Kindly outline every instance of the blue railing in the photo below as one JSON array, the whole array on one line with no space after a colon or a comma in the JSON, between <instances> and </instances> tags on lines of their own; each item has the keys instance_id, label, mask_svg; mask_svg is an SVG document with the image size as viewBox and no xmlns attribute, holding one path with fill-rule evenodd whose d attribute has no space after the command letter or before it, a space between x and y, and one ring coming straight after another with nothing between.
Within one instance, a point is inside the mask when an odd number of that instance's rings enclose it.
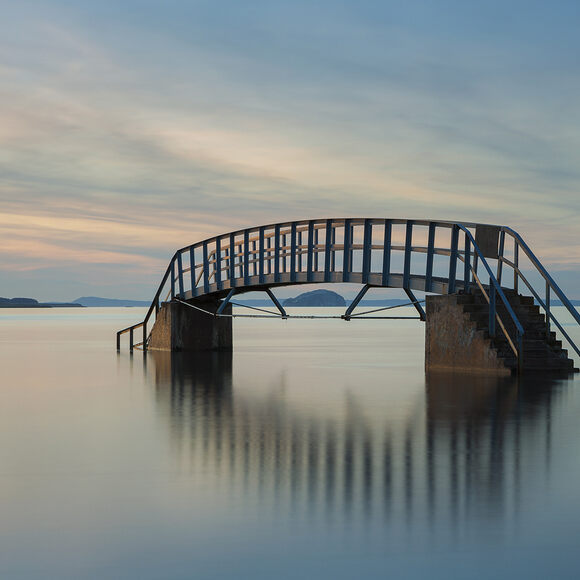
<instances>
[{"instance_id":1,"label":"blue railing","mask_svg":"<svg viewBox=\"0 0 580 580\"><path fill-rule=\"evenodd\" d=\"M544 312L546 321L546 332L550 333L550 323L553 323L575 352L580 358L580 350L555 316L551 308L551 298L552 292L557 297L576 323L580 326L580 315L576 309L520 235L512 229L504 226L500 228L499 241L499 251L500 257L498 261L497 279L501 282L504 264L513 270L513 288L517 293L519 289L519 281L521 280ZM527 271L538 274L544 282L543 290L538 290L520 267L520 259L522 252L527 261ZM505 254L505 241L506 235L513 239L513 258L511 261ZM545 298L540 297L542 292Z\"/></svg>"}]
</instances>

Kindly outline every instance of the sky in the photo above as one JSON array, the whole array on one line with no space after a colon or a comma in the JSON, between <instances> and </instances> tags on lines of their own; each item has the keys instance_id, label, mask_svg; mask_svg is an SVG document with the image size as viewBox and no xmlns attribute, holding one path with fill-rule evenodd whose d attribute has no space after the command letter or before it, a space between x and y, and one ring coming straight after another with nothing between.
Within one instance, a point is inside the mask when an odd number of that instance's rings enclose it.
<instances>
[{"instance_id":1,"label":"sky","mask_svg":"<svg viewBox=\"0 0 580 580\"><path fill-rule=\"evenodd\" d=\"M32 296L42 300L71 300L84 295L140 299L151 298L175 249L238 228L294 219L347 216L420 218L506 224L519 231L571 298L580 297L580 34L580 3L560 1L340 1L135 1L0 1L0 296Z\"/></svg>"}]
</instances>

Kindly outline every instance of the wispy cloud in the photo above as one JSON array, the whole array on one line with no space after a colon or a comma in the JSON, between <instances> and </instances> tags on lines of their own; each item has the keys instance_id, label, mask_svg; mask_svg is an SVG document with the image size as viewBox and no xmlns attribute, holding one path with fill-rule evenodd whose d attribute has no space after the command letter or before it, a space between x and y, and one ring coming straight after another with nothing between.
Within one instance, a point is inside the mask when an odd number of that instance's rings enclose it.
<instances>
[{"instance_id":1,"label":"wispy cloud","mask_svg":"<svg viewBox=\"0 0 580 580\"><path fill-rule=\"evenodd\" d=\"M56 295L59 281L48 282L47 264L56 269L75 264L79 272L111 264L110 294L125 283L115 263L153 271L179 246L238 227L291 218L333 215L403 216L508 223L521 231L555 267L580 267L576 224L580 208L579 64L569 55L580 47L572 22L576 7L563 1L547 15L539 3L525 3L525 10L498 3L489 6L437 5L421 2L404 5L372 2L294 3L269 2L216 4L175 2L164 5L140 3L63 3L56 1L8 7L0 42L0 220L0 269L18 286L17 268L36 271ZM559 251L564 242L571 251Z\"/></svg>"}]
</instances>

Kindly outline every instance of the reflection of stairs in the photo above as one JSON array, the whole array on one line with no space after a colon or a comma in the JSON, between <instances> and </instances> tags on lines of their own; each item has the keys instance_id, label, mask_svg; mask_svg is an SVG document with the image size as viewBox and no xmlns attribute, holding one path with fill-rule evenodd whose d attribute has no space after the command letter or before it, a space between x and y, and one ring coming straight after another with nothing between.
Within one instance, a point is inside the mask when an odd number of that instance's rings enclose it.
<instances>
[{"instance_id":1,"label":"reflection of stairs","mask_svg":"<svg viewBox=\"0 0 580 580\"><path fill-rule=\"evenodd\" d=\"M524 328L524 371L554 371L577 372L574 368L573 360L569 358L567 350L562 348L562 342L556 339L555 332L548 332L546 326L546 317L534 303L533 297L519 295L514 290L503 289L506 296L519 321ZM489 307L481 291L477 289L469 295L458 296L458 304L462 304L464 311L476 325L478 331L483 331L488 340ZM491 346L496 352L498 359L502 360L505 367L515 369L517 365L517 360L500 327L496 323L496 336L491 341ZM509 335L515 343L516 331L515 326L507 310L499 298L496 302L497 311Z\"/></svg>"}]
</instances>

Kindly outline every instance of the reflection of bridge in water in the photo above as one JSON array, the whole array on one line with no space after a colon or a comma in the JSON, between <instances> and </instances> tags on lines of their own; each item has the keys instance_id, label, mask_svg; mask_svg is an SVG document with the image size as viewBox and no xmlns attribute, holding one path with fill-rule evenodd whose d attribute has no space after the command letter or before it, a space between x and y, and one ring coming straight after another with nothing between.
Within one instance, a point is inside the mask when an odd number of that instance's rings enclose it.
<instances>
[{"instance_id":1,"label":"reflection of bridge in water","mask_svg":"<svg viewBox=\"0 0 580 580\"><path fill-rule=\"evenodd\" d=\"M287 509L311 514L367 520L379 517L409 522L447 520L457 531L472 517L503 517L517 514L522 487L540 485L550 473L552 406L561 391L553 381L519 383L512 378L469 377L469 386L445 374L427 378L424 404L402 422L393 420L386 407L384 420L372 420L355 395L346 396L344 414L315 417L288 404L275 386L267 397L253 397L233 388L231 353L215 353L201 358L168 353L154 353L157 404L167 409L176 450L184 462L190 461L195 469L203 465L219 486L252 497L276 510Z\"/></svg>"}]
</instances>

